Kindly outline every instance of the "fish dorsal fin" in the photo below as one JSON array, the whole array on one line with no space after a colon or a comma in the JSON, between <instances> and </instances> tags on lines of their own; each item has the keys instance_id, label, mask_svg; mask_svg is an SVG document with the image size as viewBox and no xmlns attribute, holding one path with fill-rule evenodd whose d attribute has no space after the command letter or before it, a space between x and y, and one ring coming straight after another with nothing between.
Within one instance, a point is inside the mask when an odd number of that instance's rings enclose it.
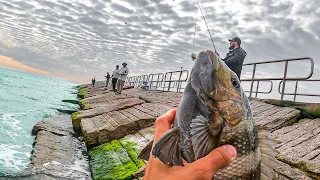
<instances>
[{"instance_id":1,"label":"fish dorsal fin","mask_svg":"<svg viewBox=\"0 0 320 180\"><path fill-rule=\"evenodd\" d=\"M164 164L170 165L183 166L180 144L180 131L179 127L176 127L171 129L161 136L159 140L156 142L154 147L152 150L152 155L156 158L160 159Z\"/></svg>"},{"instance_id":2,"label":"fish dorsal fin","mask_svg":"<svg viewBox=\"0 0 320 180\"><path fill-rule=\"evenodd\" d=\"M259 130L258 136L261 155L261 179L264 180L273 180L274 178L274 169L278 167L283 165L283 163L277 160L276 157L279 153L273 146L281 142L277 140L272 138L271 139L269 135L271 131L269 130Z\"/></svg>"},{"instance_id":3,"label":"fish dorsal fin","mask_svg":"<svg viewBox=\"0 0 320 180\"><path fill-rule=\"evenodd\" d=\"M213 137L210 132L209 127L208 121L202 116L200 115L193 119L190 125L191 130L190 131L191 139L196 159L199 159L205 156L211 152L214 148L216 144L216 143Z\"/></svg>"},{"instance_id":4,"label":"fish dorsal fin","mask_svg":"<svg viewBox=\"0 0 320 180\"><path fill-rule=\"evenodd\" d=\"M148 143L147 146L143 148L138 156L139 159L142 159L148 161L150 156L151 151L152 149L153 141L152 141Z\"/></svg>"}]
</instances>

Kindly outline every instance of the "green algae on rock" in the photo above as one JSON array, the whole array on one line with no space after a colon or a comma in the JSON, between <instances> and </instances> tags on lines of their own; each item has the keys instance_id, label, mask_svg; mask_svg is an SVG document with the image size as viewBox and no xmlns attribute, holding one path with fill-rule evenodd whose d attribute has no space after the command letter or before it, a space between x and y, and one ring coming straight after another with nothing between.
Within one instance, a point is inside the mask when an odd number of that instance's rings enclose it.
<instances>
[{"instance_id":1,"label":"green algae on rock","mask_svg":"<svg viewBox=\"0 0 320 180\"><path fill-rule=\"evenodd\" d=\"M144 161L137 159L137 151L139 151L137 143L130 141L125 138L118 140L114 140L110 142L93 148L89 151L91 171L92 171L92 176L94 180L110 180L108 179L130 180L132 179L132 175L142 167L145 165Z\"/></svg>"},{"instance_id":2,"label":"green algae on rock","mask_svg":"<svg viewBox=\"0 0 320 180\"><path fill-rule=\"evenodd\" d=\"M80 85L76 85L78 86L74 86L71 88L76 89L78 89L82 86Z\"/></svg>"},{"instance_id":3,"label":"green algae on rock","mask_svg":"<svg viewBox=\"0 0 320 180\"><path fill-rule=\"evenodd\" d=\"M71 114L72 123L75 128L75 122L77 118L77 116L81 114L81 112L77 111L79 112L75 112ZM81 126L79 125L78 125L79 127Z\"/></svg>"},{"instance_id":4,"label":"green algae on rock","mask_svg":"<svg viewBox=\"0 0 320 180\"><path fill-rule=\"evenodd\" d=\"M309 163L310 164L308 164L302 160L299 159L289 158L281 154L278 154L276 158L281 161L292 166L301 170L306 174L311 177L315 179L320 179L319 167L318 164L314 163L314 165Z\"/></svg>"},{"instance_id":5,"label":"green algae on rock","mask_svg":"<svg viewBox=\"0 0 320 180\"><path fill-rule=\"evenodd\" d=\"M88 105L86 105L85 100L80 100L79 103L81 109L83 110L92 109L92 107Z\"/></svg>"},{"instance_id":6,"label":"green algae on rock","mask_svg":"<svg viewBox=\"0 0 320 180\"><path fill-rule=\"evenodd\" d=\"M297 109L301 110L304 116L309 116L313 118L320 118L320 103L313 103L295 102L287 100L283 100L267 99L260 99L264 102L275 105L283 107L293 107Z\"/></svg>"},{"instance_id":7,"label":"green algae on rock","mask_svg":"<svg viewBox=\"0 0 320 180\"><path fill-rule=\"evenodd\" d=\"M62 113L68 114L72 114L76 112L77 112L77 110L73 110L63 109L59 109L57 108L56 110Z\"/></svg>"},{"instance_id":8,"label":"green algae on rock","mask_svg":"<svg viewBox=\"0 0 320 180\"><path fill-rule=\"evenodd\" d=\"M78 91L78 94L77 94L79 98L83 98L81 99L87 98L87 97L86 93L85 95L86 89L82 87L80 87Z\"/></svg>"},{"instance_id":9,"label":"green algae on rock","mask_svg":"<svg viewBox=\"0 0 320 180\"><path fill-rule=\"evenodd\" d=\"M66 99L61 101L64 102L74 104L79 104L79 101L77 100L72 100Z\"/></svg>"},{"instance_id":10,"label":"green algae on rock","mask_svg":"<svg viewBox=\"0 0 320 180\"><path fill-rule=\"evenodd\" d=\"M141 150L142 149L138 148L138 144L136 142L132 142L132 141L125 139L127 138L123 138L119 140L121 144L127 151L127 152L131 158L139 168L143 167L145 163L144 162L144 161L138 159L137 154L139 154Z\"/></svg>"}]
</instances>

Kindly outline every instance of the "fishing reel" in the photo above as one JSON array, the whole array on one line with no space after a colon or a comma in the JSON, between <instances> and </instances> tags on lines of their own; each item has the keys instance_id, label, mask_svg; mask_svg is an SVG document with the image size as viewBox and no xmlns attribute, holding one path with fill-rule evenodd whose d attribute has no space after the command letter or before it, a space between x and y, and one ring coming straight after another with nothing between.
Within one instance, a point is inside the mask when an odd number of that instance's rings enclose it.
<instances>
[{"instance_id":1,"label":"fishing reel","mask_svg":"<svg viewBox=\"0 0 320 180\"><path fill-rule=\"evenodd\" d=\"M196 59L196 54L194 53L191 54L192 61L195 61Z\"/></svg>"}]
</instances>

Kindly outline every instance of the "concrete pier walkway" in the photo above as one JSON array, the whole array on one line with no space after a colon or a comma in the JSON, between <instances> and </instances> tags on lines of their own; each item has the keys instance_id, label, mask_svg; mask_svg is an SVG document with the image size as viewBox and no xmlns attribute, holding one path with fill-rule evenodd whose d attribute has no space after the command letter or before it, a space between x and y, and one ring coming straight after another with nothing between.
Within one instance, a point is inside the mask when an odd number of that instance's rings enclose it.
<instances>
[{"instance_id":1,"label":"concrete pier walkway","mask_svg":"<svg viewBox=\"0 0 320 180\"><path fill-rule=\"evenodd\" d=\"M125 177L130 176L134 178L133 172L144 166L144 162L137 160L136 157L139 152L146 143L152 140L153 136L153 125L156 118L168 111L169 109L177 107L182 96L182 93L154 91L147 91L135 88L131 88L125 89L121 95L116 95L108 89L101 87L93 87L84 85L82 91L87 98L83 99L80 103L84 110L82 110L72 115L73 127L81 131L92 161L91 163L93 179L97 179L103 177ZM267 136L280 142L272 147L277 151L276 160L282 163L282 165L274 168L273 171L275 179L320 179L320 119L301 119L301 114L300 110L290 107L281 107L269 104L256 99L250 99L255 125L261 130L268 130L272 133ZM119 141L121 151L117 148L112 152L113 156L109 156L108 162L102 162L111 164L103 167L99 166L101 159L97 160L97 157L111 152L104 152L105 149L110 149L112 143L115 144ZM120 165L126 166L129 161L122 161L127 155L135 167L132 171L128 171L118 174L111 174L118 170L110 167L115 167L114 162L123 162L116 165L119 169ZM126 141L135 143L131 146L132 151L125 145L123 145Z\"/></svg>"}]
</instances>

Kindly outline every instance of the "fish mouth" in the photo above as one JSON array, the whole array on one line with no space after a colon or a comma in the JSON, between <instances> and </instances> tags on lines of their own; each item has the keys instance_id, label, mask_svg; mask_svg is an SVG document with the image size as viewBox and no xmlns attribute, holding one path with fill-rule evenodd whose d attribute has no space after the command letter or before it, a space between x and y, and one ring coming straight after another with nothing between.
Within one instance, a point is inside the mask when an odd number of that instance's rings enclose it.
<instances>
[{"instance_id":1,"label":"fish mouth","mask_svg":"<svg viewBox=\"0 0 320 180\"><path fill-rule=\"evenodd\" d=\"M212 121L216 123L209 123L209 128L214 142L213 144L214 148L216 148L225 144L228 142L231 137L227 134L230 134L227 132L231 132L241 121L240 121L236 124L232 124L225 118L219 114L216 115L220 116L221 121L219 123L219 120L215 119Z\"/></svg>"},{"instance_id":2,"label":"fish mouth","mask_svg":"<svg viewBox=\"0 0 320 180\"><path fill-rule=\"evenodd\" d=\"M216 101L215 102L211 97L208 103L208 107L211 112L213 112L211 119L209 122L212 135L216 136L217 135L222 131L222 129L226 127L230 129L236 127L244 118L242 103L236 100L228 99L224 100Z\"/></svg>"},{"instance_id":3,"label":"fish mouth","mask_svg":"<svg viewBox=\"0 0 320 180\"><path fill-rule=\"evenodd\" d=\"M216 72L219 72L222 67L221 62L221 61L217 59L219 57L217 56L212 55L214 54L211 50L207 50L206 53L208 54L209 58L211 61L214 68L215 73Z\"/></svg>"}]
</instances>

